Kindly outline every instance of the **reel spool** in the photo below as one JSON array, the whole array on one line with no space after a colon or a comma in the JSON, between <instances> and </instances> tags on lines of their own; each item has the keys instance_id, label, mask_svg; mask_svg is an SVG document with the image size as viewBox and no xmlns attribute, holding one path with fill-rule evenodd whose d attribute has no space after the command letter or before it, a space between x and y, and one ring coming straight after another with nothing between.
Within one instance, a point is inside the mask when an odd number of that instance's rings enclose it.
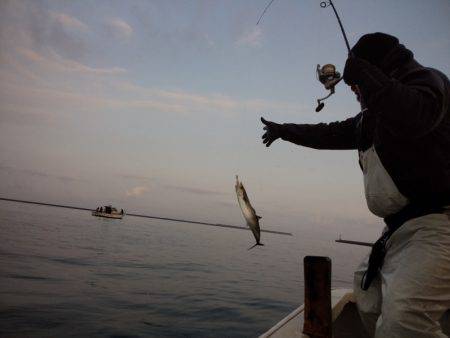
<instances>
[{"instance_id":1,"label":"reel spool","mask_svg":"<svg viewBox=\"0 0 450 338\"><path fill-rule=\"evenodd\" d=\"M325 89L331 92L326 96L317 100L318 105L316 108L316 113L323 109L324 105L323 101L325 100L335 93L335 87L342 79L340 73L336 71L336 67L332 64L326 64L321 67L318 63L316 70L317 79L324 85Z\"/></svg>"}]
</instances>

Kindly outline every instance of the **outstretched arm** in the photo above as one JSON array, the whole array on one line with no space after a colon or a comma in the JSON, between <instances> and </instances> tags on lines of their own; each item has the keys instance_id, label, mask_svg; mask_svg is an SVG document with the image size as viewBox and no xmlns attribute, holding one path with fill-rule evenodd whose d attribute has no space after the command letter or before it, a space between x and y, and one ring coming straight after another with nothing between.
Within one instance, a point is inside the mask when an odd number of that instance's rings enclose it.
<instances>
[{"instance_id":1,"label":"outstretched arm","mask_svg":"<svg viewBox=\"0 0 450 338\"><path fill-rule=\"evenodd\" d=\"M343 121L330 123L310 124L280 124L268 121L263 118L260 119L265 125L264 130L267 132L262 136L263 142L268 147L278 138L303 146L318 149L340 150L357 149L356 130L357 123L360 119L361 113L356 116Z\"/></svg>"}]
</instances>

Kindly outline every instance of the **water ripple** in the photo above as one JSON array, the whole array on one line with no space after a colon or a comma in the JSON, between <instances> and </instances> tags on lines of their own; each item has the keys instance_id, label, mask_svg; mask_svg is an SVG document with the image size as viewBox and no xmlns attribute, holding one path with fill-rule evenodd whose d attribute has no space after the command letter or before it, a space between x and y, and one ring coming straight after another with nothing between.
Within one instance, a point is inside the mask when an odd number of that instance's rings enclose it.
<instances>
[{"instance_id":1,"label":"water ripple","mask_svg":"<svg viewBox=\"0 0 450 338\"><path fill-rule=\"evenodd\" d=\"M127 218L117 222L101 221L82 211L64 211L30 206L25 213L11 204L0 204L0 217L9 221L0 223L2 246L0 250L0 336L5 337L192 337L253 337L265 331L302 302L302 288L299 259L304 253L298 249L306 243L297 243L288 237L265 235L265 247L247 251L252 239L250 234L220 229L211 229L192 225ZM339 284L345 283L343 276L351 275L351 257L338 266ZM309 237L306 244L311 245L313 238Z\"/></svg>"}]
</instances>

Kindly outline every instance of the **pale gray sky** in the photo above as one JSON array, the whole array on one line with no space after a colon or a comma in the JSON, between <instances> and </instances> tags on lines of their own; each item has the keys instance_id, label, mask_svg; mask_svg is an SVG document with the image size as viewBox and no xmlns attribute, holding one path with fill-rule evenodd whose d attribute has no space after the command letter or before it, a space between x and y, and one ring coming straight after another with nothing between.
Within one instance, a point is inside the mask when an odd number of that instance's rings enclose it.
<instances>
[{"instance_id":1,"label":"pale gray sky","mask_svg":"<svg viewBox=\"0 0 450 338\"><path fill-rule=\"evenodd\" d=\"M280 122L311 123L344 119L357 113L358 106L349 89L341 84L320 115L314 112L316 98L326 94L314 75L316 63L335 63L341 72L346 58L345 46L331 9L321 9L317 0L276 0L259 25L254 25L267 1L41 1L1 0L0 7L0 196L92 207L109 202L132 211L171 217L182 217L237 224L243 221L234 193L234 175L239 174L258 213L264 217L261 225L290 227L318 224L326 228L365 229L381 222L367 212L362 190L362 180L355 152L314 151L278 141L268 150L262 145L260 116ZM352 44L364 33L380 31L395 35L414 52L419 62L450 74L450 2L446 0L418 1L365 0L361 1L335 0Z\"/></svg>"}]
</instances>

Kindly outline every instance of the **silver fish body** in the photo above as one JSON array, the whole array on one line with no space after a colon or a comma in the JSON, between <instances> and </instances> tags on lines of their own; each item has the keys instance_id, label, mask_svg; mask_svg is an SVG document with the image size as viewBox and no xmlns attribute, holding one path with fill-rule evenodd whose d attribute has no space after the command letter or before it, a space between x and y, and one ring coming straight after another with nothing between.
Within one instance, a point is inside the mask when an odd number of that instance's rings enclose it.
<instances>
[{"instance_id":1,"label":"silver fish body","mask_svg":"<svg viewBox=\"0 0 450 338\"><path fill-rule=\"evenodd\" d=\"M236 174L236 181L235 188L238 201L240 207L243 215L246 221L247 225L251 230L255 238L256 242L255 246L258 245L264 245L260 243L260 231L259 220L261 217L257 215L249 200L248 196L242 182L240 182Z\"/></svg>"}]
</instances>

